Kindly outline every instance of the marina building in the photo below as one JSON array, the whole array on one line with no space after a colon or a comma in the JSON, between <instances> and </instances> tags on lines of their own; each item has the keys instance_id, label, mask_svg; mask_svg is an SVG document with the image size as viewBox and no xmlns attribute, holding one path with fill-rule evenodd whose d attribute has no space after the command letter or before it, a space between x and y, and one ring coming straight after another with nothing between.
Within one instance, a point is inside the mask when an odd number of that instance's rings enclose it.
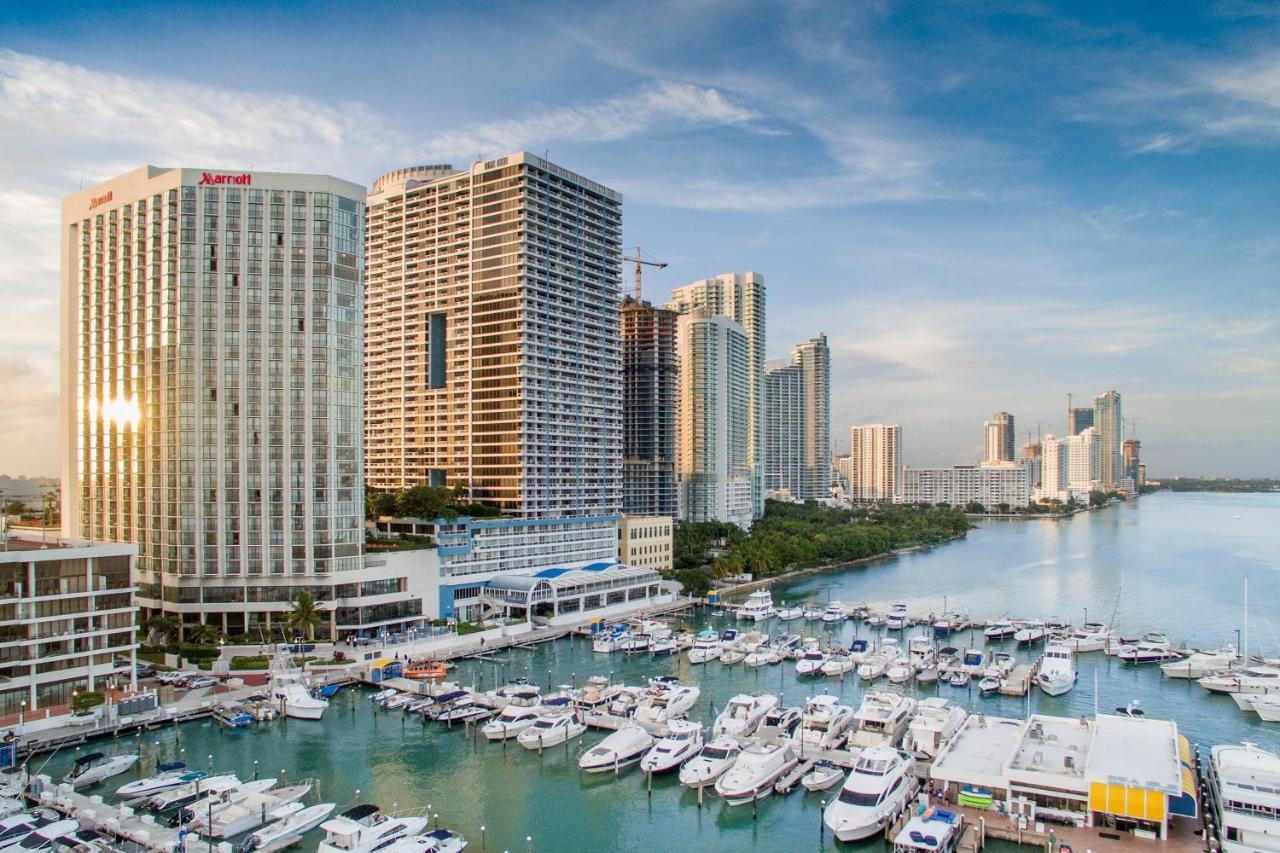
<instances>
[{"instance_id":1,"label":"marina building","mask_svg":"<svg viewBox=\"0 0 1280 853\"><path fill-rule=\"evenodd\" d=\"M214 169L143 167L64 198L62 208L62 517L65 536L137 544L136 601L146 614L173 613L186 625L208 621L227 634L260 637L304 589L324 603L332 618L320 633L368 627L335 619L358 605L343 599L363 582L362 361L364 188L329 176Z\"/></svg>"},{"instance_id":2,"label":"marina building","mask_svg":"<svg viewBox=\"0 0 1280 853\"><path fill-rule=\"evenodd\" d=\"M830 491L830 356L826 336L820 334L793 347L789 363L767 366L765 375L764 460L764 488L768 491L784 493L800 501L826 499Z\"/></svg>"},{"instance_id":3,"label":"marina building","mask_svg":"<svg viewBox=\"0 0 1280 853\"><path fill-rule=\"evenodd\" d=\"M957 466L946 468L904 468L902 474L903 485L900 502L907 503L947 504L962 507L970 503L978 503L988 510L994 510L1003 505L1009 508L1026 507L1030 501L1030 468L1027 464L1004 463L999 465Z\"/></svg>"},{"instance_id":4,"label":"marina building","mask_svg":"<svg viewBox=\"0 0 1280 853\"><path fill-rule=\"evenodd\" d=\"M901 425L869 424L851 427L851 449L849 461L849 496L852 500L866 502L895 500L900 491L900 465Z\"/></svg>"},{"instance_id":5,"label":"marina building","mask_svg":"<svg viewBox=\"0 0 1280 853\"><path fill-rule=\"evenodd\" d=\"M1123 455L1124 428L1121 395L1112 389L1098 395L1094 400L1093 429L1095 433L1093 450L1094 454L1094 477L1102 490L1109 491L1121 488L1124 480Z\"/></svg>"},{"instance_id":6,"label":"marina building","mask_svg":"<svg viewBox=\"0 0 1280 853\"><path fill-rule=\"evenodd\" d=\"M625 297L621 309L623 384L623 512L637 515L674 515L677 511L675 468L676 401L678 370L676 358L676 312L652 306L649 302Z\"/></svg>"},{"instance_id":7,"label":"marina building","mask_svg":"<svg viewBox=\"0 0 1280 853\"><path fill-rule=\"evenodd\" d=\"M619 524L619 538L621 562L627 565L664 572L670 571L673 566L674 520L671 516L628 516L623 517Z\"/></svg>"},{"instance_id":8,"label":"marina building","mask_svg":"<svg viewBox=\"0 0 1280 853\"><path fill-rule=\"evenodd\" d=\"M984 422L984 464L996 464L1004 462L1014 463L1015 439L1015 426L1014 417L1007 412L997 411L989 421Z\"/></svg>"},{"instance_id":9,"label":"marina building","mask_svg":"<svg viewBox=\"0 0 1280 853\"><path fill-rule=\"evenodd\" d=\"M484 588L481 602L486 609L507 619L527 619L556 625L562 621L581 621L583 614L597 614L602 618L672 600L672 594L663 590L661 576L655 570L604 561L572 569L552 567L529 576L507 574L495 579Z\"/></svg>"}]
</instances>

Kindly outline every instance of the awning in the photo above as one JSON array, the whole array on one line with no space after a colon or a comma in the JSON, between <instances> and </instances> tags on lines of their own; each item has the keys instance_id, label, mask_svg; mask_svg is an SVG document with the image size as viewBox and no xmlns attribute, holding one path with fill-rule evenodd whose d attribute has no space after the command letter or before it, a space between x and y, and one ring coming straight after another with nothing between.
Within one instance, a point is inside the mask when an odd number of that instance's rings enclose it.
<instances>
[{"instance_id":1,"label":"awning","mask_svg":"<svg viewBox=\"0 0 1280 853\"><path fill-rule=\"evenodd\" d=\"M1181 772L1182 780L1182 791L1180 795L1169 795L1169 814L1195 819L1199 817L1197 794L1193 772L1189 767L1184 765Z\"/></svg>"},{"instance_id":2,"label":"awning","mask_svg":"<svg viewBox=\"0 0 1280 853\"><path fill-rule=\"evenodd\" d=\"M386 667L386 666L398 662L392 659L381 659L370 664L370 669L378 669Z\"/></svg>"}]
</instances>

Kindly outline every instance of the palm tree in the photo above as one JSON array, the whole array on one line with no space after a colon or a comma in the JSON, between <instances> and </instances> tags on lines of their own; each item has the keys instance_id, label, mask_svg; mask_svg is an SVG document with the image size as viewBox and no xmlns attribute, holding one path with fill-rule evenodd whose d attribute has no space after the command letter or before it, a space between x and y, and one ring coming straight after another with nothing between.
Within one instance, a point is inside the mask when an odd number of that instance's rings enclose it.
<instances>
[{"instance_id":1,"label":"palm tree","mask_svg":"<svg viewBox=\"0 0 1280 853\"><path fill-rule=\"evenodd\" d=\"M170 615L155 615L146 620L145 625L150 639L157 641L156 644L165 645L176 635L180 627L180 622L177 617Z\"/></svg>"},{"instance_id":2,"label":"palm tree","mask_svg":"<svg viewBox=\"0 0 1280 853\"><path fill-rule=\"evenodd\" d=\"M303 590L292 603L292 609L285 615L285 622L292 631L299 632L305 632L307 641L314 640L315 627L324 623L325 619L319 606L312 594Z\"/></svg>"},{"instance_id":3,"label":"palm tree","mask_svg":"<svg viewBox=\"0 0 1280 853\"><path fill-rule=\"evenodd\" d=\"M187 640L192 643L199 644L216 644L221 637L221 633L214 625L207 623L196 623L186 629Z\"/></svg>"}]
</instances>

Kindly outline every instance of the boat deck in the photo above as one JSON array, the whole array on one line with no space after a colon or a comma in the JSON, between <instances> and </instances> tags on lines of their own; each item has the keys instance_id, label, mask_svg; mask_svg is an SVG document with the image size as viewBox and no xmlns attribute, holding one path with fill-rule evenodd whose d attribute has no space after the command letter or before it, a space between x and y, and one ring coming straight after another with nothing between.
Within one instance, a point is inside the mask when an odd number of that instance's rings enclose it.
<instances>
[{"instance_id":1,"label":"boat deck","mask_svg":"<svg viewBox=\"0 0 1280 853\"><path fill-rule=\"evenodd\" d=\"M1051 841L1066 845L1077 851L1091 850L1118 853L1125 851L1175 851L1179 853L1194 853L1206 849L1200 834L1200 822L1180 818L1174 819L1169 826L1170 837L1163 841L1137 837L1130 833L1098 827L1079 827L1054 824L1036 823L1031 828L1019 831L1008 816L991 811L947 803L944 808L964 814L966 822L971 822L978 830L981 844L990 839L1009 841L1046 850Z\"/></svg>"},{"instance_id":2,"label":"boat deck","mask_svg":"<svg viewBox=\"0 0 1280 853\"><path fill-rule=\"evenodd\" d=\"M100 795L87 795L76 792L67 784L54 785L48 776L36 776L36 790L41 792L34 798L37 803L79 820L82 827L92 828L106 835L133 843L149 851L164 853L177 849L180 841L178 828L172 828L160 823L151 815L138 815L128 806L113 806L105 803ZM192 850L202 849L206 844L197 833L187 832L184 843Z\"/></svg>"},{"instance_id":3,"label":"boat deck","mask_svg":"<svg viewBox=\"0 0 1280 853\"><path fill-rule=\"evenodd\" d=\"M1025 696L1030 689L1036 665L1028 663L1016 665L1006 678L1002 679L999 691L1001 695L1012 696Z\"/></svg>"}]
</instances>

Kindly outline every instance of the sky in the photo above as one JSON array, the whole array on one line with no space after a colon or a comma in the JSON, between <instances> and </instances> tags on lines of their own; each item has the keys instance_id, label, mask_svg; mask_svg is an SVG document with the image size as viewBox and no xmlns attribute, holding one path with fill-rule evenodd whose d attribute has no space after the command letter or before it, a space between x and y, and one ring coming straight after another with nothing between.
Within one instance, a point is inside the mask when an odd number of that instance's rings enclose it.
<instances>
[{"instance_id":1,"label":"sky","mask_svg":"<svg viewBox=\"0 0 1280 853\"><path fill-rule=\"evenodd\" d=\"M0 2L0 474L57 474L58 213L61 196L143 164L329 173L364 184L407 164L472 161L526 149L624 193L624 242L671 266L645 274L645 296L660 303L675 286L723 272L755 270L767 280L769 356L785 357L793 344L824 331L832 347L832 445L846 451L850 424L900 422L907 465L971 463L980 457L983 420L999 409L1014 413L1019 434L1064 433L1068 392L1079 405L1107 388L1122 391L1129 435L1141 438L1149 475L1280 476L1280 9L1280 4L1234 0L1153 4L804 2L382 3L65 4Z\"/></svg>"}]
</instances>

